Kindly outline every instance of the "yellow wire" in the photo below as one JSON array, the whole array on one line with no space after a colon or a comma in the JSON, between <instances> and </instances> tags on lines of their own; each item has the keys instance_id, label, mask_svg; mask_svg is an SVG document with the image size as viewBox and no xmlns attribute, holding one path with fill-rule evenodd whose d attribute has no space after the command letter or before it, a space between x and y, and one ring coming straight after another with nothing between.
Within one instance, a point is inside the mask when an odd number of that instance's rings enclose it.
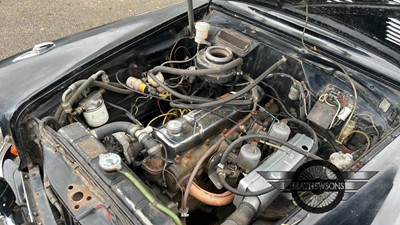
<instances>
[{"instance_id":1,"label":"yellow wire","mask_svg":"<svg viewBox=\"0 0 400 225\"><path fill-rule=\"evenodd\" d=\"M178 117L178 114L181 117L186 113L191 111L188 109L171 109L166 113L162 114L152 119L147 125L148 126L149 126L156 120L160 118L164 117L162 124L163 125L165 124L168 116L172 115L176 117ZM168 93L164 94L159 94L160 97L165 98L169 97L171 101L172 99L172 95Z\"/></svg>"},{"instance_id":2,"label":"yellow wire","mask_svg":"<svg viewBox=\"0 0 400 225\"><path fill-rule=\"evenodd\" d=\"M367 141L367 146L365 150L364 151L364 152L368 150L369 149L371 145L371 141L369 136L364 132L359 130L355 130L351 132L345 137L344 141L346 139L351 135L355 133L359 134L365 137Z\"/></svg>"},{"instance_id":3,"label":"yellow wire","mask_svg":"<svg viewBox=\"0 0 400 225\"><path fill-rule=\"evenodd\" d=\"M181 118L184 114L185 113L184 110L180 109L179 110Z\"/></svg>"},{"instance_id":4,"label":"yellow wire","mask_svg":"<svg viewBox=\"0 0 400 225\"><path fill-rule=\"evenodd\" d=\"M165 115L162 125L164 125L166 122L168 115ZM177 114L173 112L177 110L175 109L171 109L166 113L170 113ZM178 115L174 116L177 117L177 116Z\"/></svg>"},{"instance_id":5,"label":"yellow wire","mask_svg":"<svg viewBox=\"0 0 400 225\"><path fill-rule=\"evenodd\" d=\"M171 101L172 99L172 95L168 93L164 94L159 94L160 97L164 98L168 98L169 97Z\"/></svg>"},{"instance_id":6,"label":"yellow wire","mask_svg":"<svg viewBox=\"0 0 400 225\"><path fill-rule=\"evenodd\" d=\"M309 52L315 55L319 56L324 59L324 58L338 66L343 72L344 74L347 78L353 90L354 99L353 108L345 123L336 139L338 141L343 134L347 126L351 120L356 111L358 104L358 95L357 90L354 83L352 79L345 68L338 62L332 59L328 58L321 54L311 50L305 45L304 39L305 33L307 29L309 13L308 10L308 5L306 0L305 2L305 7L306 13L305 24L304 28L302 32L301 39L303 47Z\"/></svg>"},{"instance_id":7,"label":"yellow wire","mask_svg":"<svg viewBox=\"0 0 400 225\"><path fill-rule=\"evenodd\" d=\"M334 61L332 62L335 62L337 66L339 66L346 76L353 90L354 98L353 108L351 112L341 130L338 136L337 141L343 133L347 126L351 120L356 111L358 104L358 95L357 90L354 83L352 79L348 73L343 67L341 64ZM367 136L368 138L368 135Z\"/></svg>"},{"instance_id":8,"label":"yellow wire","mask_svg":"<svg viewBox=\"0 0 400 225\"><path fill-rule=\"evenodd\" d=\"M162 125L165 125L168 115L165 115L163 120Z\"/></svg>"},{"instance_id":9,"label":"yellow wire","mask_svg":"<svg viewBox=\"0 0 400 225\"><path fill-rule=\"evenodd\" d=\"M155 121L160 118L165 117L170 115L173 116L177 117L178 115L174 113L164 113L166 114L162 114L158 116L157 116L150 121L148 121L150 122L146 125L149 126Z\"/></svg>"}]
</instances>

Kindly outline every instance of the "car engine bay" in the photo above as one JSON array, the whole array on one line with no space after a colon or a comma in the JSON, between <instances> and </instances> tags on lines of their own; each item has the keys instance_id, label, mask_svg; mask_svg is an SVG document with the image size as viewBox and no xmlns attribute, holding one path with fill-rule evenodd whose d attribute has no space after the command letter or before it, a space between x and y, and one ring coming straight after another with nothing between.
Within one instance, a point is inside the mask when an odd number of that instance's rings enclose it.
<instances>
[{"instance_id":1,"label":"car engine bay","mask_svg":"<svg viewBox=\"0 0 400 225\"><path fill-rule=\"evenodd\" d=\"M398 91L332 59L321 56L312 46L300 55L282 40L235 18L215 11L196 23L196 37L187 36L187 29L177 27L175 32L164 30L152 36L152 40L140 42L103 65L96 65L92 73L82 75L81 79L71 82L52 98L46 109L34 114L38 116L37 142L43 159L42 166L52 190L67 210L58 210L61 216L68 210L75 219L65 219L82 224L95 220L102 225L101 219L87 217L93 209L105 208L112 224L128 224L138 218L138 223L151 224L249 224L253 221L271 222L279 220L296 207L292 199L275 188L257 172L262 171L293 171L309 159L328 160L342 171L349 170L355 171L367 161L366 156L373 151L398 124ZM241 26L233 27L236 21Z\"/></svg>"}]
</instances>

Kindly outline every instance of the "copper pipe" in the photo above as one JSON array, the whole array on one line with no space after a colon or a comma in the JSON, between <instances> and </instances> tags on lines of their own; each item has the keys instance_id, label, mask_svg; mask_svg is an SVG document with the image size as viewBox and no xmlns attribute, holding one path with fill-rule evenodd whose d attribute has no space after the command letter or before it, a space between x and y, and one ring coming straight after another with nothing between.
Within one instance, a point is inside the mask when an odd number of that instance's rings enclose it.
<instances>
[{"instance_id":1,"label":"copper pipe","mask_svg":"<svg viewBox=\"0 0 400 225\"><path fill-rule=\"evenodd\" d=\"M238 129L253 116L256 112L257 104L257 100L255 100L252 111L244 118L236 124L226 133L214 144L208 149L200 159L193 170L188 180L186 188L184 195L182 199L182 212L183 214L187 214L188 209L187 208L187 203L191 187L193 183L194 179L200 168L208 157L210 157L218 148L223 141L232 134Z\"/></svg>"},{"instance_id":2,"label":"copper pipe","mask_svg":"<svg viewBox=\"0 0 400 225\"><path fill-rule=\"evenodd\" d=\"M182 199L181 214L182 217L187 217L189 209L187 207L187 203L190 191L191 186L193 183L194 179L198 172L200 168L208 157L209 157L217 150L220 145L225 139L225 138L230 136L231 135L252 117L252 116L258 112L256 112L258 100L256 96L253 100L254 102L253 108L251 112L244 118L240 121L225 134L213 145L210 147L200 159L193 170L188 180L188 181L184 195ZM286 58L283 57L282 59L278 61L269 68L262 74L260 76L266 76L278 67L286 62ZM261 81L260 79L259 82Z\"/></svg>"},{"instance_id":3,"label":"copper pipe","mask_svg":"<svg viewBox=\"0 0 400 225\"><path fill-rule=\"evenodd\" d=\"M208 205L215 206L224 206L229 204L232 203L232 202L234 198L234 194L231 192L227 191L223 193L219 194L213 193L205 190L199 186L198 186L194 181L190 187L190 195L192 196L201 202L202 202Z\"/></svg>"}]
</instances>

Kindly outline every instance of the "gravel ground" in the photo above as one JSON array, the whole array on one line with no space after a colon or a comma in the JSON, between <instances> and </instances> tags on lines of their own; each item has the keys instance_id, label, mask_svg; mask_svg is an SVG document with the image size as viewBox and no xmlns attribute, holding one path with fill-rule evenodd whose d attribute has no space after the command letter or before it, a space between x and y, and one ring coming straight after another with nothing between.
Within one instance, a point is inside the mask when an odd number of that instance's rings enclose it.
<instances>
[{"instance_id":1,"label":"gravel ground","mask_svg":"<svg viewBox=\"0 0 400 225\"><path fill-rule=\"evenodd\" d=\"M0 0L0 60L13 55L24 50L32 48L34 44L50 41L82 31L125 18L155 10L184 0L82 0L25 0L21 1L11 0Z\"/></svg>"}]
</instances>

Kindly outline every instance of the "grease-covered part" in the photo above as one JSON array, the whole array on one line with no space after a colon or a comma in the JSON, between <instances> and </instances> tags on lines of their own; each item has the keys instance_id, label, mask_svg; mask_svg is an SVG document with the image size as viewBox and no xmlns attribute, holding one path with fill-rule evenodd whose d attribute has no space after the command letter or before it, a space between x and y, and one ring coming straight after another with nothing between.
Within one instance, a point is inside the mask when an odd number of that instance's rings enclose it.
<instances>
[{"instance_id":1,"label":"grease-covered part","mask_svg":"<svg viewBox=\"0 0 400 225\"><path fill-rule=\"evenodd\" d=\"M142 162L142 167L145 172L146 176L147 179L160 185L163 185L161 177L164 165L164 160L160 157L146 157Z\"/></svg>"},{"instance_id":2,"label":"grease-covered part","mask_svg":"<svg viewBox=\"0 0 400 225\"><path fill-rule=\"evenodd\" d=\"M102 141L104 144L111 152L119 154L123 154L128 165L130 165L138 155L144 148L144 146L137 140L129 136L124 132L118 132L111 135L106 136Z\"/></svg>"}]
</instances>

